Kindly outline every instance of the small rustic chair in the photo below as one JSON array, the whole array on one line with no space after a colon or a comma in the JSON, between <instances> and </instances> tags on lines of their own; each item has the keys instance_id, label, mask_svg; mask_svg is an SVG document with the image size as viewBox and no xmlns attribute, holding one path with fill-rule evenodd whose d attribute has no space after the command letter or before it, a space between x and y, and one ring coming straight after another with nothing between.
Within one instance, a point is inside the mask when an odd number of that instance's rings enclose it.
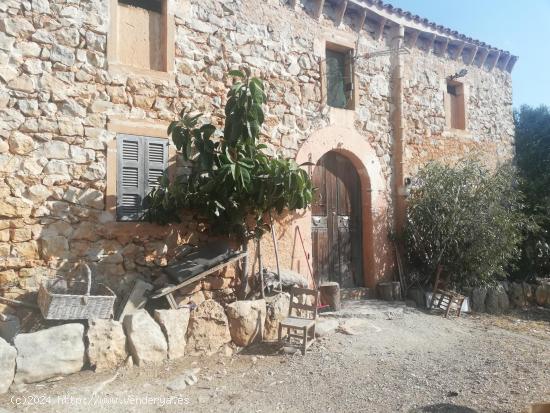
<instances>
[{"instance_id":1,"label":"small rustic chair","mask_svg":"<svg viewBox=\"0 0 550 413\"><path fill-rule=\"evenodd\" d=\"M443 266L439 265L437 269L431 303L431 307L445 309L445 318L447 318L453 303L457 304L457 317L460 317L462 306L466 297L456 292L448 289L447 288L448 281L440 276L443 270ZM436 294L439 294L439 299L436 298ZM437 305L434 307L436 301L437 299Z\"/></svg>"},{"instance_id":2,"label":"small rustic chair","mask_svg":"<svg viewBox=\"0 0 550 413\"><path fill-rule=\"evenodd\" d=\"M317 310L319 299L319 292L316 290L293 287L291 293L289 311L289 316L280 322L278 332L278 338L280 343L282 340L282 332L283 328L287 328L286 342L290 343L292 338L302 339L300 348L304 356L307 349L315 340L315 325L317 317ZM299 303L299 296L305 296L305 303ZM307 297L313 297L311 304L307 304L308 300ZM297 310L293 315L293 310Z\"/></svg>"}]
</instances>

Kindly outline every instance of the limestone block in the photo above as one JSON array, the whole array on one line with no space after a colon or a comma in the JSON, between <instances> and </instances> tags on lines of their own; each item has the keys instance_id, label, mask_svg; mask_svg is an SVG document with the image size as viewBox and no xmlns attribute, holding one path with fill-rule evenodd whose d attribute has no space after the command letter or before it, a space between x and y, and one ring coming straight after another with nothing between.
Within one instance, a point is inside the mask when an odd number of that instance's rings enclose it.
<instances>
[{"instance_id":1,"label":"limestone block","mask_svg":"<svg viewBox=\"0 0 550 413\"><path fill-rule=\"evenodd\" d=\"M83 337L84 331L83 324L70 323L31 333L17 335L14 340L17 351L17 369L14 380L15 384L39 382L55 376L76 373L82 369L85 359L85 349Z\"/></svg>"},{"instance_id":2,"label":"limestone block","mask_svg":"<svg viewBox=\"0 0 550 413\"><path fill-rule=\"evenodd\" d=\"M126 345L126 337L121 323L115 320L101 319L90 320L87 334L88 342L87 356L91 366L96 372L113 369L123 364L128 356Z\"/></svg>"},{"instance_id":3,"label":"limestone block","mask_svg":"<svg viewBox=\"0 0 550 413\"><path fill-rule=\"evenodd\" d=\"M14 378L16 358L17 352L15 348L10 345L2 338L0 338L0 394L7 392Z\"/></svg>"},{"instance_id":4,"label":"limestone block","mask_svg":"<svg viewBox=\"0 0 550 413\"><path fill-rule=\"evenodd\" d=\"M290 295L287 293L280 293L275 296L267 299L267 311L264 332L264 340L276 340L278 337L278 330L279 322L288 316L290 301Z\"/></svg>"},{"instance_id":5,"label":"limestone block","mask_svg":"<svg viewBox=\"0 0 550 413\"><path fill-rule=\"evenodd\" d=\"M255 300L237 301L232 303L227 306L227 314L231 336L234 343L240 346L246 346L255 342L263 340L263 334L266 317L266 301L262 299L260 300Z\"/></svg>"},{"instance_id":6,"label":"limestone block","mask_svg":"<svg viewBox=\"0 0 550 413\"><path fill-rule=\"evenodd\" d=\"M487 295L485 301L485 307L487 312L491 314L501 314L507 311L510 305L508 295L502 285L498 284L499 285L488 287L487 291Z\"/></svg>"},{"instance_id":7,"label":"limestone block","mask_svg":"<svg viewBox=\"0 0 550 413\"><path fill-rule=\"evenodd\" d=\"M168 345L160 327L149 314L146 310L139 310L134 313L126 316L123 322L125 332L128 339L128 345L129 351L132 356L135 365L139 365L162 362L167 356Z\"/></svg>"},{"instance_id":8,"label":"limestone block","mask_svg":"<svg viewBox=\"0 0 550 413\"><path fill-rule=\"evenodd\" d=\"M160 326L166 338L168 346L168 357L171 359L176 359L185 355L186 337L190 316L190 310L186 308L174 310L155 310L154 317L157 322Z\"/></svg>"},{"instance_id":9,"label":"limestone block","mask_svg":"<svg viewBox=\"0 0 550 413\"><path fill-rule=\"evenodd\" d=\"M21 155L25 155L34 150L35 146L34 140L29 136L24 134L17 131L14 131L10 136L8 142L11 153Z\"/></svg>"},{"instance_id":10,"label":"limestone block","mask_svg":"<svg viewBox=\"0 0 550 413\"><path fill-rule=\"evenodd\" d=\"M73 50L67 47L56 44L53 47L51 53L50 58L52 62L58 62L66 66L73 66L75 62L75 55Z\"/></svg>"},{"instance_id":11,"label":"limestone block","mask_svg":"<svg viewBox=\"0 0 550 413\"><path fill-rule=\"evenodd\" d=\"M61 235L45 235L41 240L41 249L42 255L44 259L57 258L65 257L68 251L68 243L67 238Z\"/></svg>"},{"instance_id":12,"label":"limestone block","mask_svg":"<svg viewBox=\"0 0 550 413\"><path fill-rule=\"evenodd\" d=\"M231 342L231 336L228 325L228 320L222 306L214 300L206 300L200 304L197 308L192 311L189 323L187 338L187 345L186 350L189 355L209 355L215 353L225 344Z\"/></svg>"},{"instance_id":13,"label":"limestone block","mask_svg":"<svg viewBox=\"0 0 550 413\"><path fill-rule=\"evenodd\" d=\"M538 286L535 292L536 303L540 306L550 307L550 282L543 282L542 284Z\"/></svg>"}]
</instances>

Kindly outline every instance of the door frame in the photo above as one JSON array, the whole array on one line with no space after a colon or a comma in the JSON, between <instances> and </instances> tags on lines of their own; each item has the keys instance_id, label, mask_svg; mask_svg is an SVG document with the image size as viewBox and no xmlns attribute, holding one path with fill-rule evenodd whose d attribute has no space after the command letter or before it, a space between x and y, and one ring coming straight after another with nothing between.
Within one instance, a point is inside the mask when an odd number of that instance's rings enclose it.
<instances>
[{"instance_id":1,"label":"door frame","mask_svg":"<svg viewBox=\"0 0 550 413\"><path fill-rule=\"evenodd\" d=\"M340 206L340 196L342 192L337 185L345 185L345 192L350 201L347 215L352 225L348 225L348 233L350 246L349 257L349 270L352 271L353 287L362 287L364 283L362 244L362 224L361 181L355 167L348 157L337 151L329 151L322 156L312 170L312 177L314 186L324 186L325 200L324 215L317 213L315 216L324 217L327 225L319 228L318 237L323 233L322 227L326 229L327 251L319 255L328 258L328 262L325 263L329 268L327 281L337 281L344 289L349 280L344 281L340 259L336 259L330 251L336 248L338 252L338 257L342 258L341 249L344 245L340 236ZM318 243L314 251L314 215L312 210L312 259L320 252ZM315 260L313 260L313 276L318 284L323 274L315 272L316 268ZM316 171L322 172L324 176L315 182ZM345 162L344 170L339 166L340 162ZM347 172L347 168L353 168L353 173ZM334 179L328 179L328 174L334 175ZM336 191L332 194L328 194L330 190ZM319 261L316 269L319 270Z\"/></svg>"},{"instance_id":2,"label":"door frame","mask_svg":"<svg viewBox=\"0 0 550 413\"><path fill-rule=\"evenodd\" d=\"M367 139L352 128L333 126L328 126L313 133L302 145L297 153L296 160L299 164L308 163L316 164L323 155L331 151L335 151L346 157L354 166L359 176L361 188L362 244L362 266L364 285L370 288L374 288L378 282L391 280L395 266L395 256L388 236L391 229L391 220L389 214L389 200L391 195L388 191L390 187L389 180L385 178L379 158ZM311 234L311 209L309 208L297 216L295 222L300 228L306 247L310 253L309 260L311 264L312 243ZM313 166L303 166L304 170L311 174L313 170Z\"/></svg>"}]
</instances>

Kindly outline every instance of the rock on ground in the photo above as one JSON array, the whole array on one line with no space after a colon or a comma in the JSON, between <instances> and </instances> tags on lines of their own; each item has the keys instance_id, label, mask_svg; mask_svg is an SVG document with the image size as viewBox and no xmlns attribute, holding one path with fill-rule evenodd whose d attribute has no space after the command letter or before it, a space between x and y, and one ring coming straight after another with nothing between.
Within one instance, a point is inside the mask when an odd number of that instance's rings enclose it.
<instances>
[{"instance_id":1,"label":"rock on ground","mask_svg":"<svg viewBox=\"0 0 550 413\"><path fill-rule=\"evenodd\" d=\"M487 287L477 287L472 290L471 297L471 307L474 312L485 312L485 302L487 294Z\"/></svg>"},{"instance_id":2,"label":"rock on ground","mask_svg":"<svg viewBox=\"0 0 550 413\"><path fill-rule=\"evenodd\" d=\"M501 314L508 311L510 305L508 295L504 287L500 284L494 286L488 287L487 291L487 295L485 301L485 308L488 313L493 314Z\"/></svg>"},{"instance_id":3,"label":"rock on ground","mask_svg":"<svg viewBox=\"0 0 550 413\"><path fill-rule=\"evenodd\" d=\"M168 357L171 359L176 359L185 356L186 339L186 335L190 317L190 310L186 308L174 310L155 310L154 317L157 322L160 326L166 338L168 347Z\"/></svg>"},{"instance_id":4,"label":"rock on ground","mask_svg":"<svg viewBox=\"0 0 550 413\"><path fill-rule=\"evenodd\" d=\"M87 352L90 365L96 372L110 370L123 364L128 356L126 345L126 338L123 328L122 323L114 320L108 320L99 319L95 320L90 320L87 334L88 342L88 348Z\"/></svg>"},{"instance_id":5,"label":"rock on ground","mask_svg":"<svg viewBox=\"0 0 550 413\"><path fill-rule=\"evenodd\" d=\"M31 333L17 335L14 340L17 351L17 368L14 380L14 384L31 383L38 382L55 376L76 373L82 369L85 359L85 349L83 337L84 333L84 325L76 323L70 323Z\"/></svg>"},{"instance_id":6,"label":"rock on ground","mask_svg":"<svg viewBox=\"0 0 550 413\"><path fill-rule=\"evenodd\" d=\"M132 314L126 316L123 322L124 328L128 341L128 348L135 364L139 366L148 363L155 363L163 361L167 356L168 345L160 327L149 314L147 311L142 309Z\"/></svg>"},{"instance_id":7,"label":"rock on ground","mask_svg":"<svg viewBox=\"0 0 550 413\"><path fill-rule=\"evenodd\" d=\"M8 344L4 339L0 338L0 394L7 392L13 380L15 371L15 365L17 352L15 348Z\"/></svg>"},{"instance_id":8,"label":"rock on ground","mask_svg":"<svg viewBox=\"0 0 550 413\"><path fill-rule=\"evenodd\" d=\"M193 310L190 317L189 325L187 335L187 345L186 350L188 354L195 355L209 355L215 353L225 344L231 342L231 337L228 325L228 320L222 306L214 300L206 300Z\"/></svg>"},{"instance_id":9,"label":"rock on ground","mask_svg":"<svg viewBox=\"0 0 550 413\"><path fill-rule=\"evenodd\" d=\"M232 303L227 306L227 315L229 323L229 328L233 342L240 346L247 346L255 342L262 341L264 326L266 318L266 303L264 299L252 300L237 301Z\"/></svg>"},{"instance_id":10,"label":"rock on ground","mask_svg":"<svg viewBox=\"0 0 550 413\"><path fill-rule=\"evenodd\" d=\"M281 293L267 299L267 311L264 332L264 340L278 340L278 329L280 321L288 316L290 300L290 295L287 293Z\"/></svg>"}]
</instances>

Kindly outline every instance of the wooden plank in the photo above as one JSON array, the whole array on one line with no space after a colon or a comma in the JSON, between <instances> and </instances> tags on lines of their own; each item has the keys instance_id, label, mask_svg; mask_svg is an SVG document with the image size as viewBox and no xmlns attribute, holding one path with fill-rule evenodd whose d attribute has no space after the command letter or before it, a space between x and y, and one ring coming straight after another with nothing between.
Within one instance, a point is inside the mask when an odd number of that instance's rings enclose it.
<instances>
[{"instance_id":1,"label":"wooden plank","mask_svg":"<svg viewBox=\"0 0 550 413\"><path fill-rule=\"evenodd\" d=\"M227 261L211 268L203 272L198 274L183 282L175 286L167 287L156 291L151 297L152 298L156 299L164 296L188 285L205 277L213 273L222 269L232 263L244 258L248 254L245 252L241 252L231 258Z\"/></svg>"}]
</instances>

